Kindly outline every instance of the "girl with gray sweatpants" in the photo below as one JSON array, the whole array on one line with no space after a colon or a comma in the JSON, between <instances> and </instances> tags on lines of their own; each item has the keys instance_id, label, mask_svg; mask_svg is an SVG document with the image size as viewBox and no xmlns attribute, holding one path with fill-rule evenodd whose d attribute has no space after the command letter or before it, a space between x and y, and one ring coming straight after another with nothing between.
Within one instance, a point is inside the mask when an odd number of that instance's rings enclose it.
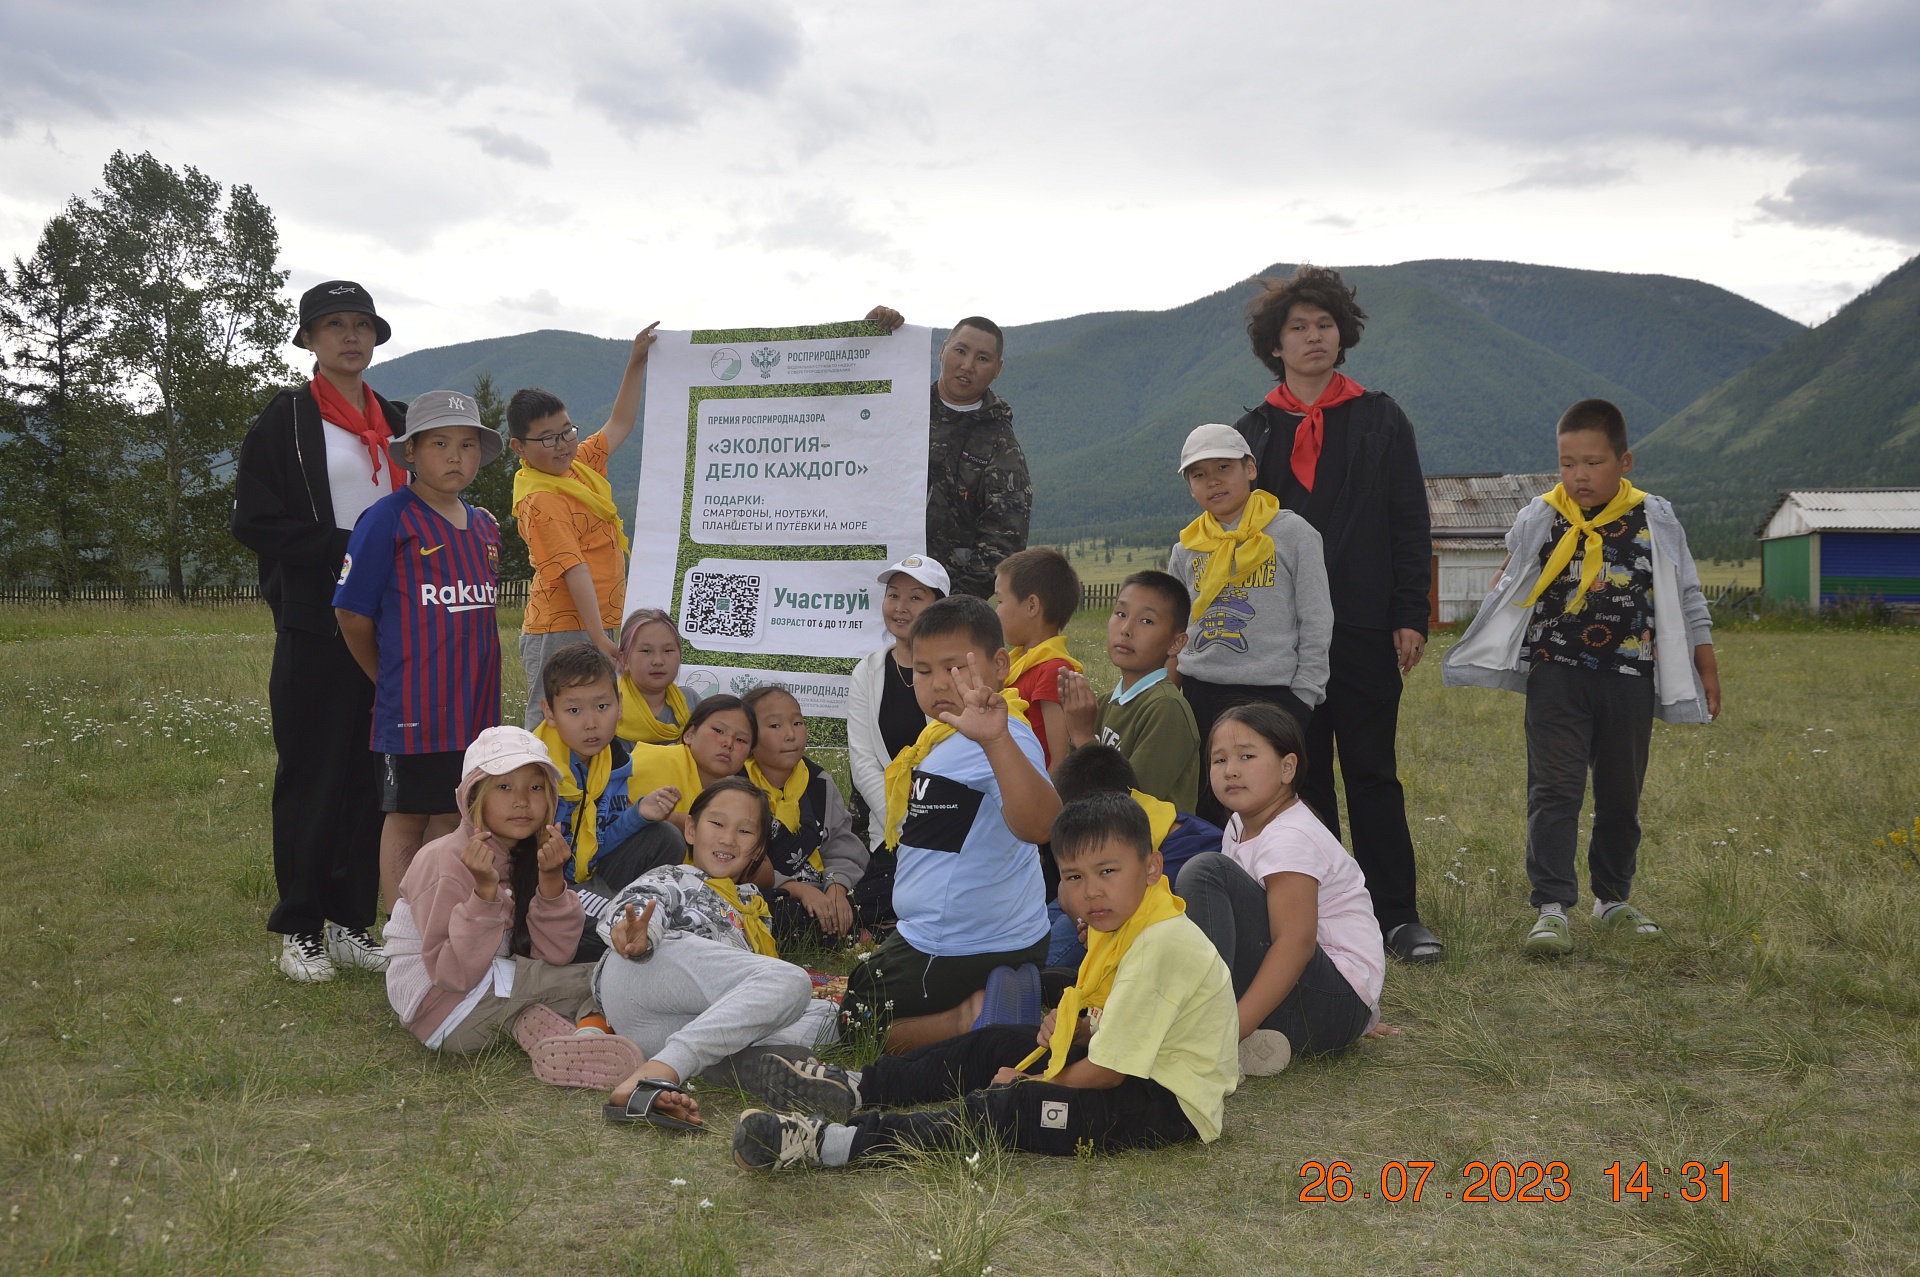
<instances>
[{"instance_id":1,"label":"girl with gray sweatpants","mask_svg":"<svg viewBox=\"0 0 1920 1277\"><path fill-rule=\"evenodd\" d=\"M707 876L690 863L650 870L621 891L598 925L603 939L612 946L612 926L631 904L638 915L652 902L647 949L636 959L627 959L610 947L593 974L594 993L616 1034L631 1039L650 1057L686 1079L751 1047L795 1047L809 1052L836 1040L834 1005L812 998L812 982L805 969L753 951L740 913L708 884ZM744 903L756 889L744 884L738 889Z\"/></svg>"}]
</instances>

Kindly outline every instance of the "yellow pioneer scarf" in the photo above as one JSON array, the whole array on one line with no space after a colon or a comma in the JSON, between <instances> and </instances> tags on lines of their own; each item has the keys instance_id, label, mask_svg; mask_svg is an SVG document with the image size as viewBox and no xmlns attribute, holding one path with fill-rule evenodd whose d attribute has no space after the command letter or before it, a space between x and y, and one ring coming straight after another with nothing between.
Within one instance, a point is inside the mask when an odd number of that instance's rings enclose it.
<instances>
[{"instance_id":1,"label":"yellow pioneer scarf","mask_svg":"<svg viewBox=\"0 0 1920 1277\"><path fill-rule=\"evenodd\" d=\"M632 743L659 744L673 744L679 741L691 714L684 690L676 684L669 684L665 693L666 705L674 721L670 724L661 722L629 675L622 675L617 683L622 709L617 736Z\"/></svg>"},{"instance_id":2,"label":"yellow pioneer scarf","mask_svg":"<svg viewBox=\"0 0 1920 1277\"><path fill-rule=\"evenodd\" d=\"M1603 564L1603 542L1599 529L1620 518L1645 500L1646 495L1623 476L1618 493L1591 521L1560 484L1541 498L1551 507L1568 520L1570 527L1554 548L1532 590L1522 599L1515 599L1515 606L1531 607L1572 560L1581 537L1585 536L1584 555L1578 586L1567 602L1564 612L1572 615L1582 609L1585 597L1601 572Z\"/></svg>"},{"instance_id":3,"label":"yellow pioneer scarf","mask_svg":"<svg viewBox=\"0 0 1920 1277\"><path fill-rule=\"evenodd\" d=\"M681 798L673 810L678 813L687 812L704 787L690 748L683 744L655 745L635 744L631 752L631 768L630 793L643 796L665 786L672 786L680 790Z\"/></svg>"},{"instance_id":4,"label":"yellow pioneer scarf","mask_svg":"<svg viewBox=\"0 0 1920 1277\"><path fill-rule=\"evenodd\" d=\"M1017 1066L1022 1073L1045 1056L1050 1057L1042 1079L1052 1080L1065 1067L1080 1015L1084 1010L1103 1007L1111 993L1117 969L1135 941L1148 927L1186 912L1185 902L1173 894L1164 875L1148 888L1138 909L1123 925L1111 933L1088 929L1086 941L1088 952L1081 965L1076 984L1066 992L1058 1006L1055 1029L1048 1046L1037 1048Z\"/></svg>"},{"instance_id":5,"label":"yellow pioneer scarf","mask_svg":"<svg viewBox=\"0 0 1920 1277\"><path fill-rule=\"evenodd\" d=\"M629 541L614 501L609 480L590 466L576 459L567 475L554 475L537 469L523 461L515 474L512 498L516 510L525 497L536 492L552 492L576 500L598 519L612 526L622 553L629 551Z\"/></svg>"},{"instance_id":6,"label":"yellow pioneer scarf","mask_svg":"<svg viewBox=\"0 0 1920 1277\"><path fill-rule=\"evenodd\" d=\"M800 802L810 782L812 774L804 760L797 764L783 787L777 787L768 779L756 760L749 758L745 768L747 776L767 795L776 820L790 832L797 832L801 823ZM824 867L819 847L810 850L808 862L816 871L823 871Z\"/></svg>"},{"instance_id":7,"label":"yellow pioneer scarf","mask_svg":"<svg viewBox=\"0 0 1920 1277\"><path fill-rule=\"evenodd\" d=\"M936 720L928 723L914 744L901 751L885 769L886 819L886 847L893 848L899 845L900 827L909 805L912 772L939 744L956 733L954 728ZM1026 724L1027 703L1008 685L999 692L1007 706L1009 717Z\"/></svg>"},{"instance_id":8,"label":"yellow pioneer scarf","mask_svg":"<svg viewBox=\"0 0 1920 1277\"><path fill-rule=\"evenodd\" d=\"M769 926L770 910L763 896L756 894L750 904L743 902L737 885L731 878L710 878L706 880L707 886L717 893L741 916L745 934L754 952L769 957L777 956L776 945Z\"/></svg>"},{"instance_id":9,"label":"yellow pioneer scarf","mask_svg":"<svg viewBox=\"0 0 1920 1277\"><path fill-rule=\"evenodd\" d=\"M1146 814L1149 821L1152 849L1158 851L1177 818L1177 810L1173 805L1136 789L1131 789L1130 795Z\"/></svg>"},{"instance_id":10,"label":"yellow pioneer scarf","mask_svg":"<svg viewBox=\"0 0 1920 1277\"><path fill-rule=\"evenodd\" d=\"M1180 535L1180 544L1191 551L1208 556L1204 570L1195 588L1191 619L1198 620L1224 588L1275 557L1275 544L1264 530L1281 510L1274 495L1256 488L1248 500L1237 528L1226 530L1212 513L1204 513L1184 528Z\"/></svg>"},{"instance_id":11,"label":"yellow pioneer scarf","mask_svg":"<svg viewBox=\"0 0 1920 1277\"><path fill-rule=\"evenodd\" d=\"M574 779L571 751L552 723L543 721L533 733L545 745L559 776L558 795L562 800L576 803L570 834L574 852L573 882L585 882L588 876L588 869L597 848L597 803L608 785L612 770L612 747L604 748L589 760L586 788L584 792Z\"/></svg>"},{"instance_id":12,"label":"yellow pioneer scarf","mask_svg":"<svg viewBox=\"0 0 1920 1277\"><path fill-rule=\"evenodd\" d=\"M1077 672L1084 672L1083 665L1069 654L1064 636L1057 635L1032 648L1019 647L1010 650L1011 666L1006 683L1012 684L1033 668L1049 660L1063 659Z\"/></svg>"}]
</instances>

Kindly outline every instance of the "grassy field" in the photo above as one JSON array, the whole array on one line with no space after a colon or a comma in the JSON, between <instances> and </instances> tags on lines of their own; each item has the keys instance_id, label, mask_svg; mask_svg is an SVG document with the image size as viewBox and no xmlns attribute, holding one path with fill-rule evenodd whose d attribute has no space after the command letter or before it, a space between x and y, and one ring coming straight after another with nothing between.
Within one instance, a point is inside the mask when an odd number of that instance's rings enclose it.
<instances>
[{"instance_id":1,"label":"grassy field","mask_svg":"<svg viewBox=\"0 0 1920 1277\"><path fill-rule=\"evenodd\" d=\"M885 1170L750 1178L731 1166L724 1134L690 1138L602 1125L596 1096L539 1087L511 1043L470 1060L431 1056L394 1022L377 978L298 987L278 977L262 922L273 891L266 831L272 756L263 701L272 636L257 609L0 611L0 712L14 763L0 775L10 886L1 900L0 1269L10 1273L999 1273L1883 1273L1910 1272L1919 1249L1920 887L1911 835L1920 802L1920 631L1730 632L1721 640L1728 713L1716 727L1656 730L1637 900L1669 929L1661 943L1604 938L1576 919L1576 956L1553 965L1523 959L1521 700L1503 693L1441 690L1431 658L1409 681L1403 757L1426 916L1450 943L1444 965L1389 971L1384 1015L1405 1033L1243 1087L1217 1145L1107 1159L927 1157ZM1565 1162L1568 1201L1463 1201L1470 1163ZM1353 1200L1302 1204L1303 1163L1349 1162ZM1681 1200L1687 1162L1729 1166L1731 1202ZM1433 1161L1420 1202L1382 1199L1384 1165ZM1651 1200L1612 1201L1606 1167L1650 1162ZM742 1098L702 1088L711 1121L725 1132ZM1073 637L1091 655L1099 622L1081 617Z\"/></svg>"}]
</instances>

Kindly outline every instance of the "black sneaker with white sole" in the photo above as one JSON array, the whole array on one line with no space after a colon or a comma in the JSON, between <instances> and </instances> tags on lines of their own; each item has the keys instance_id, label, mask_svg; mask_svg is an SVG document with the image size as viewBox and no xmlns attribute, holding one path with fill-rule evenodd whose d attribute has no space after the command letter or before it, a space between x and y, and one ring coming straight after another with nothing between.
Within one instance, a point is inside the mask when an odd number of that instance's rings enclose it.
<instances>
[{"instance_id":1,"label":"black sneaker with white sole","mask_svg":"<svg viewBox=\"0 0 1920 1277\"><path fill-rule=\"evenodd\" d=\"M820 1113L833 1122L845 1123L862 1104L858 1078L846 1069L811 1058L793 1061L772 1053L744 1063L740 1079L751 1090L780 1110Z\"/></svg>"},{"instance_id":2,"label":"black sneaker with white sole","mask_svg":"<svg viewBox=\"0 0 1920 1277\"><path fill-rule=\"evenodd\" d=\"M336 972L335 964L329 956L324 933L316 932L301 935L289 934L283 936L282 948L278 961L279 968L288 978L297 982L323 982L332 980Z\"/></svg>"},{"instance_id":3,"label":"black sneaker with white sole","mask_svg":"<svg viewBox=\"0 0 1920 1277\"><path fill-rule=\"evenodd\" d=\"M738 1118L732 1142L735 1163L745 1170L776 1170L820 1165L820 1138L827 1123L822 1116L806 1117L778 1114L759 1109L748 1109Z\"/></svg>"},{"instance_id":4,"label":"black sneaker with white sole","mask_svg":"<svg viewBox=\"0 0 1920 1277\"><path fill-rule=\"evenodd\" d=\"M351 928L328 922L325 929L326 953L337 967L382 972L388 968L388 959L381 945L377 944L365 928Z\"/></svg>"}]
</instances>

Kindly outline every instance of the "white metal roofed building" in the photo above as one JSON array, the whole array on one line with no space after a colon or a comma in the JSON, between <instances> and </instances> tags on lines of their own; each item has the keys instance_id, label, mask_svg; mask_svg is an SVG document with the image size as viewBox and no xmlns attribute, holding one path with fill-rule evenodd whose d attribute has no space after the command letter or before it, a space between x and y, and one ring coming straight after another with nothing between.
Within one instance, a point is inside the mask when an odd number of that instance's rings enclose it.
<instances>
[{"instance_id":1,"label":"white metal roofed building","mask_svg":"<svg viewBox=\"0 0 1920 1277\"><path fill-rule=\"evenodd\" d=\"M1558 473L1427 475L1426 480L1433 550L1430 623L1447 623L1468 620L1486 597L1507 554L1503 538L1520 512L1532 499L1551 490L1559 481Z\"/></svg>"},{"instance_id":2,"label":"white metal roofed building","mask_svg":"<svg viewBox=\"0 0 1920 1277\"><path fill-rule=\"evenodd\" d=\"M1891 604L1920 605L1920 488L1783 490L1758 530L1762 543L1762 591L1767 598L1825 606L1848 600L1876 600Z\"/></svg>"}]
</instances>

